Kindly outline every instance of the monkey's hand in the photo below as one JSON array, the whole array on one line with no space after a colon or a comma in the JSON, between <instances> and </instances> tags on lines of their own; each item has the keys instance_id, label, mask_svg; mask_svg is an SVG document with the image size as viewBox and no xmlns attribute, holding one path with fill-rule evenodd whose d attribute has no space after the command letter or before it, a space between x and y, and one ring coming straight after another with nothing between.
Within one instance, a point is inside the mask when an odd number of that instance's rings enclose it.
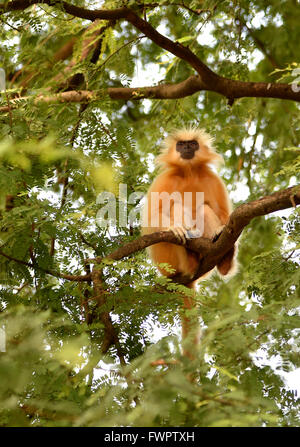
<instances>
[{"instance_id":1,"label":"monkey's hand","mask_svg":"<svg viewBox=\"0 0 300 447\"><path fill-rule=\"evenodd\" d=\"M188 229L182 226L178 226L174 227L172 226L168 228L168 231L172 231L174 235L175 235L179 242L185 244L187 237Z\"/></svg>"},{"instance_id":2,"label":"monkey's hand","mask_svg":"<svg viewBox=\"0 0 300 447\"><path fill-rule=\"evenodd\" d=\"M201 232L195 228L191 228L187 226L179 226L173 227L173 226L168 228L168 230L173 232L177 239L184 244L185 244L187 239L197 238L202 236Z\"/></svg>"}]
</instances>

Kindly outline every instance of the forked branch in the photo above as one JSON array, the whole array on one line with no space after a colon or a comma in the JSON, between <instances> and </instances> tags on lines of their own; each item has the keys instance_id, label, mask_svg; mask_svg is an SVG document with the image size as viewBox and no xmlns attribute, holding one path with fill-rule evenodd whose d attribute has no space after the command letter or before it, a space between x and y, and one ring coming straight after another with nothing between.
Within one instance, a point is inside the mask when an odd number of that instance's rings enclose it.
<instances>
[{"instance_id":1,"label":"forked branch","mask_svg":"<svg viewBox=\"0 0 300 447\"><path fill-rule=\"evenodd\" d=\"M250 222L253 218L270 214L277 211L295 207L300 204L300 185L297 185L274 193L257 200L243 204L236 208L232 213L228 223L224 228L217 241L215 242L205 238L200 238L190 239L184 244L178 240L172 231L162 231L142 236L122 246L105 257L99 257L85 260L88 263L100 264L104 259L108 259L117 261L129 256L138 251L140 251L156 243L163 242L167 242L185 246L200 255L200 260L199 269L196 276L201 276L215 267L224 256L233 246L239 237L243 230ZM71 275L45 269L31 263L13 257L0 250L0 255L11 261L23 264L30 268L36 268L48 274L59 278L77 282L78 281L91 281L91 274L81 275ZM192 280L182 277L175 280L184 284Z\"/></svg>"},{"instance_id":2,"label":"forked branch","mask_svg":"<svg viewBox=\"0 0 300 447\"><path fill-rule=\"evenodd\" d=\"M185 245L189 249L200 254L200 258L199 269L192 280L196 279L213 269L231 248L233 247L243 230L250 222L253 218L269 214L273 212L294 207L300 204L300 184L274 193L257 200L247 203L241 205L234 210L231 215L228 223L224 228L217 241L215 242L205 238L197 238L188 240ZM176 237L172 231L161 231L145 235L119 248L105 258L115 260L119 260L156 243L163 242L173 243L179 245L184 245ZM183 276L176 276L176 282L185 283L191 282L191 277L187 278ZM98 257L87 262L101 263L103 258Z\"/></svg>"},{"instance_id":3,"label":"forked branch","mask_svg":"<svg viewBox=\"0 0 300 447\"><path fill-rule=\"evenodd\" d=\"M197 74L197 91L206 90L215 92L228 98L230 105L236 98L247 97L262 97L286 99L300 101L300 92L298 88L293 89L291 85L280 83L248 82L239 81L226 78L217 74L204 63L191 51L189 47L183 45L176 41L175 42L158 32L149 22L143 19L132 9L124 7L108 10L102 9L92 10L76 6L61 0L14 0L0 4L0 14L19 10L23 10L35 4L46 4L62 11L75 17L93 21L100 20L118 21L125 20L141 32L153 42L157 45L185 62L193 68ZM126 96L130 93L126 89ZM145 97L143 93L139 98ZM193 87L192 93L196 93Z\"/></svg>"}]
</instances>

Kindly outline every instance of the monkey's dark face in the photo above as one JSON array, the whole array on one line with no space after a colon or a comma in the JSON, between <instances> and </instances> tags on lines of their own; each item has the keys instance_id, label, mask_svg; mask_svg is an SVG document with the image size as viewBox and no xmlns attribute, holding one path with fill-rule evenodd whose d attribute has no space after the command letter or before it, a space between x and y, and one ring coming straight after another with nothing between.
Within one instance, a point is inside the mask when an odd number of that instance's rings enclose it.
<instances>
[{"instance_id":1,"label":"monkey's dark face","mask_svg":"<svg viewBox=\"0 0 300 447\"><path fill-rule=\"evenodd\" d=\"M199 143L195 140L186 140L184 141L178 141L176 144L176 151L180 153L181 158L188 160L192 159L195 155L195 151L199 149Z\"/></svg>"}]
</instances>

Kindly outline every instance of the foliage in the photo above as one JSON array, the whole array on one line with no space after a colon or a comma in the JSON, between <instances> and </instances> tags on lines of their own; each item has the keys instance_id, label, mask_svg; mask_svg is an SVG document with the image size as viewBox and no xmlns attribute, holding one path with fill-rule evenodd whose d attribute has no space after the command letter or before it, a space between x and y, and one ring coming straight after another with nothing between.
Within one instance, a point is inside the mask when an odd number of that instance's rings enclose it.
<instances>
[{"instance_id":1,"label":"foliage","mask_svg":"<svg viewBox=\"0 0 300 447\"><path fill-rule=\"evenodd\" d=\"M158 275L143 252L123 260L106 262L103 268L106 299L105 310L110 312L127 365L120 365L120 357L114 345L104 355L101 350L105 327L93 302L91 283L69 281L48 271L76 275L88 272L85 259L109 254L120 245L139 237L138 221L124 227L118 222L107 229L97 226L98 194L103 191L118 193L119 183L127 184L127 193L145 192L157 172L153 163L163 136L175 127L193 124L204 128L215 137L215 147L226 159L221 174L236 205L295 184L299 174L298 136L299 132L299 105L292 101L262 98L240 98L230 107L224 98L212 92L202 92L176 100L113 100L107 93L106 88L156 84L160 81L176 83L195 73L192 67L153 43L124 20L109 25L103 21L85 35L90 23L44 4L2 15L0 61L7 74L6 92L1 92L0 133L0 327L6 336L5 351L0 353L0 426L300 426L297 393L287 385L285 373L299 369L299 302L300 290L299 251L300 217L298 208L255 219L244 231L239 244L239 272L225 282L215 274L201 283L197 294L202 330L201 344L195 360L190 361L181 354L179 318L184 287L175 285ZM299 8L295 1L191 1L186 3L160 1L154 9L151 1L144 1L148 21L172 40L183 43L219 74L233 79L272 82L293 82L291 71L296 66L299 43ZM47 102L35 100L51 93L75 90L98 91L97 99L85 103ZM139 11L141 1L105 1L100 5L104 10L127 6ZM77 43L65 59L58 57L58 51L73 38ZM86 37L91 37L91 51L81 58ZM73 4L90 8L96 2L76 0ZM165 365L150 366L163 357ZM15 107L13 101L19 96L23 97ZM136 206L128 204L128 213Z\"/></svg>"}]
</instances>

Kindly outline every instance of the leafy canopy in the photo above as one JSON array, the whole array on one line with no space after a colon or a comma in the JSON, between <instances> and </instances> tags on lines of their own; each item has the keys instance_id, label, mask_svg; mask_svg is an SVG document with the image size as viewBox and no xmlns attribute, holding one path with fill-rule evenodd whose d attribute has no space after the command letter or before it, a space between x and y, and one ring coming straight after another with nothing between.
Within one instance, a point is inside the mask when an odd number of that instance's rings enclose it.
<instances>
[{"instance_id":1,"label":"leafy canopy","mask_svg":"<svg viewBox=\"0 0 300 447\"><path fill-rule=\"evenodd\" d=\"M177 99L141 99L138 92L132 100L113 99L108 89L134 87L181 82L196 73L192 66L154 43L126 20L99 20L94 22L67 14L63 7L38 4L26 9L0 14L0 63L6 74L6 92L1 93L0 118L0 271L1 341L6 336L5 351L0 353L0 426L299 426L299 414L296 394L286 382L283 373L299 369L299 250L300 218L298 209L254 219L241 236L239 246L239 270L236 276L225 281L214 274L199 285L197 310L203 331L197 360L189 361L181 355L179 319L184 286L176 286L158 275L143 251L120 261L102 264L105 302L100 308L96 306L91 282L70 281L52 273L75 275L89 273L85 258L104 257L123 244L138 237L140 229L137 221L123 228L118 222L105 229L97 226L97 195L103 191L117 192L119 183L126 184L128 195L134 192L144 193L157 173L153 161L162 139L173 128L192 124L204 128L214 136L216 149L224 156L225 163L220 171L235 205L262 197L275 191L296 184L299 177L299 107L296 101L267 98L240 98L229 105L226 98L214 92L203 91ZM299 48L299 7L294 0L218 1L143 1L110 1L96 2L77 0L71 4L90 9L131 8L161 33L189 48L218 75L240 81L271 82L293 82ZM109 311L127 365L120 367L120 354L113 344L105 354L101 351L106 329L100 313ZM53 99L53 94L90 91L90 100L78 102ZM163 358L163 366L151 366L151 362ZM128 204L129 212L136 204Z\"/></svg>"}]
</instances>

